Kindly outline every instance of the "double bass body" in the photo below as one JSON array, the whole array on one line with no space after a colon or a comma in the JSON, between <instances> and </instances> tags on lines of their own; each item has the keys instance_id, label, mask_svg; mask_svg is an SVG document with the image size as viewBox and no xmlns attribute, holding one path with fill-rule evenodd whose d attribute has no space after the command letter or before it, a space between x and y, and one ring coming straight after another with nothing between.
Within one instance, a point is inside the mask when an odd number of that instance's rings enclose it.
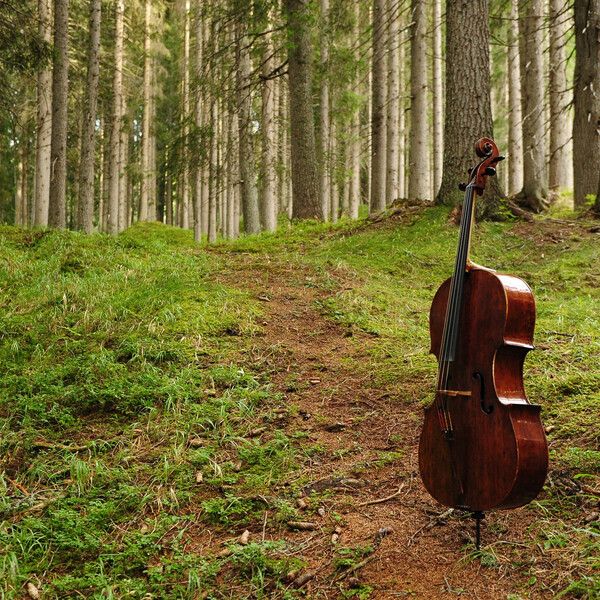
<instances>
[{"instance_id":1,"label":"double bass body","mask_svg":"<svg viewBox=\"0 0 600 600\"><path fill-rule=\"evenodd\" d=\"M425 487L436 500L448 506L480 511L496 508L512 508L526 504L536 496L545 481L548 463L547 444L540 417L540 407L528 403L521 376L526 353L533 348L533 335L535 320L535 303L530 289L521 279L469 265L465 279L461 316L461 330L455 361L449 366L448 390L437 390L436 394L445 394L446 398L438 398L426 411L419 449L419 466ZM447 279L438 290L430 310L431 351L439 358L451 280ZM441 430L436 408L438 401L445 401L454 427L450 436Z\"/></svg>"}]
</instances>

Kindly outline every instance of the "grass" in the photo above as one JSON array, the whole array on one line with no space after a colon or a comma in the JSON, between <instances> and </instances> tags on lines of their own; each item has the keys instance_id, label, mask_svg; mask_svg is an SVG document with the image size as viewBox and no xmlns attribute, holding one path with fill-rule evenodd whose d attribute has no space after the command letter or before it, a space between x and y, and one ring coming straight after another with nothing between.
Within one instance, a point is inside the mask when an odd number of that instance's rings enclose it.
<instances>
[{"instance_id":1,"label":"grass","mask_svg":"<svg viewBox=\"0 0 600 600\"><path fill-rule=\"evenodd\" d=\"M0 360L3 367L0 407L0 598L21 598L27 581L42 586L46 598L147 598L300 597L304 593L283 583L288 572L304 564L292 538L281 542L257 541L257 533L298 519L288 473L297 473L296 486L322 448L303 433L278 430L278 418L297 411L273 385L268 355L254 361L252 350L261 336L262 304L235 281L237 268L262 265L266 282L271 259L291 265L296 284L320 290L320 311L352 331L358 329L370 335L367 363L354 365L372 374L381 389L417 406L429 401L437 367L429 351L428 310L435 290L452 271L456 233L444 210L434 208L376 227L345 221L336 226L308 222L280 232L219 244L209 251L194 245L191 233L155 224L138 224L115 239L74 233L0 228ZM600 411L600 370L597 359L600 342L600 248L595 235L567 224L542 221L526 227L518 223L487 223L477 226L472 243L473 261L524 277L532 287L537 302L536 350L528 355L525 367L529 399L542 405L544 424L549 426L553 468L544 499L530 506L536 515L527 559L504 547L486 550L498 566L511 564L526 572L533 588L564 598L598 598L599 521L581 521L599 503L600 461L597 415ZM339 550L335 565L360 561L359 549ZM383 468L403 452L385 452L372 465ZM254 540L244 547L235 542L246 527L253 530ZM367 597L373 590L365 585L343 597ZM288 374L288 389L304 385ZM339 449L339 460L356 449Z\"/></svg>"}]
</instances>

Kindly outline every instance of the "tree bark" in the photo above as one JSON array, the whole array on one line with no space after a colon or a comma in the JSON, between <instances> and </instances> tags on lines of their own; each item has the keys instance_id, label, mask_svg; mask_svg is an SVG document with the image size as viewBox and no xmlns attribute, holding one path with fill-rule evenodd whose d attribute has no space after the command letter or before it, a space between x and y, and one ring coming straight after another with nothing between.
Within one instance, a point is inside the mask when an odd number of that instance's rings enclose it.
<instances>
[{"instance_id":1,"label":"tree bark","mask_svg":"<svg viewBox=\"0 0 600 600\"><path fill-rule=\"evenodd\" d=\"M458 0L448 3L446 17L447 24L446 37L446 105L443 162L443 178L436 202L447 205L456 205L462 201L463 196L457 185L468 178L467 169L475 163L474 145L481 137L493 137L490 90L489 64L489 0ZM495 215L501 194L496 178L490 178L486 187L486 193L477 204L478 218Z\"/></svg>"},{"instance_id":2,"label":"tree bark","mask_svg":"<svg viewBox=\"0 0 600 600\"><path fill-rule=\"evenodd\" d=\"M196 0L195 33L195 55L194 70L196 82L196 90L194 110L195 124L197 132L200 132L203 124L203 115L204 105L201 84L203 72L203 61L204 25L201 10L201 0ZM204 161L197 156L195 160L194 171L195 182L193 199L194 215L194 240L199 244L202 240L202 194L205 183L203 175L203 165Z\"/></svg>"},{"instance_id":3,"label":"tree bark","mask_svg":"<svg viewBox=\"0 0 600 600\"><path fill-rule=\"evenodd\" d=\"M371 127L372 148L371 153L371 189L370 212L373 213L385 210L386 204L386 111L385 106L387 98L386 89L386 0L373 0L373 46L372 69L372 85L371 100L372 104Z\"/></svg>"},{"instance_id":4,"label":"tree bark","mask_svg":"<svg viewBox=\"0 0 600 600\"><path fill-rule=\"evenodd\" d=\"M241 197L244 220L244 230L247 236L260 233L260 220L257 189L255 177L255 168L252 126L252 106L250 74L251 70L249 47L249 41L246 34L246 26L239 17L236 28L237 90L239 145L239 166L241 181Z\"/></svg>"},{"instance_id":5,"label":"tree bark","mask_svg":"<svg viewBox=\"0 0 600 600\"><path fill-rule=\"evenodd\" d=\"M68 0L55 0L54 27L54 58L53 81L51 153L51 171L48 224L52 227L64 229L66 225L66 198L67 152L68 64L68 14L69 4Z\"/></svg>"},{"instance_id":6,"label":"tree bark","mask_svg":"<svg viewBox=\"0 0 600 600\"><path fill-rule=\"evenodd\" d=\"M399 162L398 158L399 146L399 102L400 92L399 35L399 15L400 9L398 0L388 0L387 6L388 16L388 49L387 102L387 127L386 142L387 146L386 167L386 204L389 205L399 198L398 183L399 179L398 168Z\"/></svg>"},{"instance_id":7,"label":"tree bark","mask_svg":"<svg viewBox=\"0 0 600 600\"><path fill-rule=\"evenodd\" d=\"M440 189L443 171L443 92L442 69L442 27L441 0L433 0L433 48L432 63L433 85L433 146L434 150L433 155L433 197L436 197Z\"/></svg>"},{"instance_id":8,"label":"tree bark","mask_svg":"<svg viewBox=\"0 0 600 600\"><path fill-rule=\"evenodd\" d=\"M187 230L190 226L190 183L189 163L190 159L189 152L189 127L190 105L190 81L189 77L190 55L190 0L184 0L184 12L183 16L184 22L184 51L182 69L182 100L183 134L182 157L182 192L181 196L182 208L182 218L181 227Z\"/></svg>"},{"instance_id":9,"label":"tree bark","mask_svg":"<svg viewBox=\"0 0 600 600\"><path fill-rule=\"evenodd\" d=\"M120 168L119 185L119 223L118 227L119 231L123 231L130 225L130 208L128 192L129 186L129 180L128 171L124 168L128 164L129 150L129 132L127 128L122 125L120 133L119 152L120 152L119 161Z\"/></svg>"},{"instance_id":10,"label":"tree bark","mask_svg":"<svg viewBox=\"0 0 600 600\"><path fill-rule=\"evenodd\" d=\"M23 226L25 220L24 216L25 212L24 207L24 199L25 195L24 190L24 167L25 147L24 136L21 130L20 139L17 148L17 168L14 175L15 177L15 198L14 202L15 216L14 222L15 226Z\"/></svg>"},{"instance_id":11,"label":"tree bark","mask_svg":"<svg viewBox=\"0 0 600 600\"><path fill-rule=\"evenodd\" d=\"M519 17L521 84L523 124L523 144L524 148L523 169L523 187L518 196L523 203L534 211L539 212L545 207L548 188L545 151L543 55L540 49L543 45L543 0L524 0L519 3Z\"/></svg>"},{"instance_id":12,"label":"tree bark","mask_svg":"<svg viewBox=\"0 0 600 600\"><path fill-rule=\"evenodd\" d=\"M274 89L274 80L270 78L273 68L273 45L270 32L266 32L264 38L263 61L263 81L261 89L262 103L262 133L261 137L262 147L261 163L262 183L260 198L260 212L262 227L265 231L274 232L277 227L277 201L275 193L276 178L275 174L276 152ZM271 26L270 18L266 28ZM233 213L229 214L233 220Z\"/></svg>"},{"instance_id":13,"label":"tree bark","mask_svg":"<svg viewBox=\"0 0 600 600\"><path fill-rule=\"evenodd\" d=\"M330 119L329 76L328 70L329 54L329 42L327 29L329 6L329 0L321 0L321 15L324 28L321 39L321 60L323 72L323 78L321 82L320 101L320 139L321 167L320 190L321 195L323 216L324 220L328 220L330 213L331 195L330 156Z\"/></svg>"},{"instance_id":14,"label":"tree bark","mask_svg":"<svg viewBox=\"0 0 600 600\"><path fill-rule=\"evenodd\" d=\"M427 56L425 0L412 0L411 55L411 112L409 162L409 197L413 199L430 199L430 176L428 141L429 137L427 87ZM462 6L465 13L465 21L472 17L473 11L470 6ZM453 2L449 1L447 11L453 11ZM469 39L466 34L461 40Z\"/></svg>"},{"instance_id":15,"label":"tree bark","mask_svg":"<svg viewBox=\"0 0 600 600\"><path fill-rule=\"evenodd\" d=\"M217 242L217 216L218 194L217 180L218 172L218 98L212 97L211 113L212 133L210 142L209 169L209 192L208 213L207 217L208 221L208 232L207 236L209 244Z\"/></svg>"},{"instance_id":16,"label":"tree bark","mask_svg":"<svg viewBox=\"0 0 600 600\"><path fill-rule=\"evenodd\" d=\"M146 0L145 9L144 59L143 86L143 93L144 101L142 117L141 169L140 201L139 210L139 221L145 221L152 220L149 210L150 200L150 186L151 176L150 172L151 168L150 160L151 154L150 142L151 132L150 134L152 116L151 114L152 70L151 41L152 11L152 7L151 0Z\"/></svg>"},{"instance_id":17,"label":"tree bark","mask_svg":"<svg viewBox=\"0 0 600 600\"><path fill-rule=\"evenodd\" d=\"M398 167L399 175L399 198L405 198L407 194L406 152L406 142L407 134L405 101L406 93L404 92L406 84L406 36L404 32L404 23L400 39L400 57L399 55L400 66L399 77L401 94L399 101L399 115L398 119L399 133Z\"/></svg>"},{"instance_id":18,"label":"tree bark","mask_svg":"<svg viewBox=\"0 0 600 600\"><path fill-rule=\"evenodd\" d=\"M238 228L237 224L239 220L236 211L237 193L239 189L239 181L238 158L235 152L230 152L227 165L229 185L228 189L227 206L227 238L232 239L237 237ZM230 147L234 147L237 143L238 130L234 115L229 115L229 136L228 136ZM273 203L277 199L273 196ZM275 207L275 217L277 212Z\"/></svg>"},{"instance_id":19,"label":"tree bark","mask_svg":"<svg viewBox=\"0 0 600 600\"><path fill-rule=\"evenodd\" d=\"M357 106L352 117L351 126L350 155L351 180L350 182L348 206L348 216L352 219L357 219L359 215L360 195L360 151L361 147L360 132L360 106ZM359 47L360 29L360 5L357 1L354 5L354 32L355 44ZM360 74L357 67L354 79L354 92L358 97L360 94ZM355 50L355 59L357 63L360 57L359 52Z\"/></svg>"},{"instance_id":20,"label":"tree bark","mask_svg":"<svg viewBox=\"0 0 600 600\"><path fill-rule=\"evenodd\" d=\"M37 227L44 227L48 225L49 197L51 162L52 98L52 74L49 67L45 66L38 70L37 81L37 100L36 153L34 196L33 225ZM49 43L51 39L51 18L50 0L38 0L38 34L41 40Z\"/></svg>"},{"instance_id":21,"label":"tree bark","mask_svg":"<svg viewBox=\"0 0 600 600\"><path fill-rule=\"evenodd\" d=\"M310 5L303 0L284 0L291 38L288 53L290 126L291 134L291 162L293 197L293 218L302 219L323 219L316 152L312 90L312 57L309 22L310 16Z\"/></svg>"},{"instance_id":22,"label":"tree bark","mask_svg":"<svg viewBox=\"0 0 600 600\"><path fill-rule=\"evenodd\" d=\"M573 159L574 181L574 203L576 208L584 208L589 195L598 192L598 173L600 166L600 0L575 0L575 43L576 57L574 79Z\"/></svg>"},{"instance_id":23,"label":"tree bark","mask_svg":"<svg viewBox=\"0 0 600 600\"><path fill-rule=\"evenodd\" d=\"M121 176L120 147L121 135L120 137L123 106L123 86L122 82L123 68L124 6L123 0L115 0L115 37L114 60L113 93L113 115L110 142L110 163L109 167L110 173L108 208L108 232L113 235L117 235L119 231L119 184Z\"/></svg>"},{"instance_id":24,"label":"tree bark","mask_svg":"<svg viewBox=\"0 0 600 600\"><path fill-rule=\"evenodd\" d=\"M96 130L97 106L99 74L100 49L101 11L101 0L91 0L90 5L89 30L88 65L86 88L86 96L82 128L82 146L79 179L79 197L77 221L77 228L91 234L94 228L94 173Z\"/></svg>"},{"instance_id":25,"label":"tree bark","mask_svg":"<svg viewBox=\"0 0 600 600\"><path fill-rule=\"evenodd\" d=\"M570 188L572 183L571 168L569 161L569 150L568 146L571 135L568 119L568 107L570 100L568 94L566 72L566 29L565 24L568 17L564 0L550 0L549 4L550 32L549 94L550 114L550 133L549 188L555 190Z\"/></svg>"},{"instance_id":26,"label":"tree bark","mask_svg":"<svg viewBox=\"0 0 600 600\"><path fill-rule=\"evenodd\" d=\"M523 187L523 144L522 121L521 90L519 40L518 15L518 0L511 0L508 39L508 66L507 64L509 105L508 161L508 193L517 194Z\"/></svg>"}]
</instances>

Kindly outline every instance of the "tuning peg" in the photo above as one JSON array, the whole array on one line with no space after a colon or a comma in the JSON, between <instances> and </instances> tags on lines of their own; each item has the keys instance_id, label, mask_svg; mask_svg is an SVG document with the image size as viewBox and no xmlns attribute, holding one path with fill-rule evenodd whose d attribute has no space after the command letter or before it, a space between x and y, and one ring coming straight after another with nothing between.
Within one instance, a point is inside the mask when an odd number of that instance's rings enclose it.
<instances>
[{"instance_id":1,"label":"tuning peg","mask_svg":"<svg viewBox=\"0 0 600 600\"><path fill-rule=\"evenodd\" d=\"M462 192L466 191L467 185L468 184L463 183L459 183L458 187L461 192L462 190Z\"/></svg>"},{"instance_id":2,"label":"tuning peg","mask_svg":"<svg viewBox=\"0 0 600 600\"><path fill-rule=\"evenodd\" d=\"M485 174L489 176L493 176L496 175L496 170L494 167L488 166L485 170Z\"/></svg>"},{"instance_id":3,"label":"tuning peg","mask_svg":"<svg viewBox=\"0 0 600 600\"><path fill-rule=\"evenodd\" d=\"M497 161L499 162L503 160L505 160L506 157L502 155L500 155L499 157L498 155Z\"/></svg>"},{"instance_id":4,"label":"tuning peg","mask_svg":"<svg viewBox=\"0 0 600 600\"><path fill-rule=\"evenodd\" d=\"M471 175L474 169L474 167L469 167L467 170L468 174Z\"/></svg>"}]
</instances>

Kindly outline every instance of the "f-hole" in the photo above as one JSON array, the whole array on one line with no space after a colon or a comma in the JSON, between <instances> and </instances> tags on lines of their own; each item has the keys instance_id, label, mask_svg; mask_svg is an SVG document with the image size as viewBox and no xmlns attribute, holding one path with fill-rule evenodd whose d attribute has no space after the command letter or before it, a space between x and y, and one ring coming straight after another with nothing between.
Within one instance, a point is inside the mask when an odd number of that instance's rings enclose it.
<instances>
[{"instance_id":1,"label":"f-hole","mask_svg":"<svg viewBox=\"0 0 600 600\"><path fill-rule=\"evenodd\" d=\"M472 378L476 385L478 384L479 392L479 396L481 408L483 412L487 414L491 414L494 408L493 404L486 404L484 390L483 379L480 373L477 372L473 374Z\"/></svg>"}]
</instances>

